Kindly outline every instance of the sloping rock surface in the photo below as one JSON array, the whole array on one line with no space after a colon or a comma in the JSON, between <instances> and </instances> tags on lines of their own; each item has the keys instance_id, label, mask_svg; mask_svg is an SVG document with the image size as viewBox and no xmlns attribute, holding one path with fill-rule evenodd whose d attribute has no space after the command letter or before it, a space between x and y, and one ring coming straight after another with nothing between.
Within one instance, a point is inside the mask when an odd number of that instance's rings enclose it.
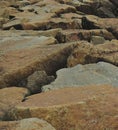
<instances>
[{"instance_id":1,"label":"sloping rock surface","mask_svg":"<svg viewBox=\"0 0 118 130\"><path fill-rule=\"evenodd\" d=\"M34 95L29 97L25 102L21 103L14 108L10 113L10 117L12 117L12 119L21 119L25 118L36 117L41 118L47 121L51 124L58 130L71 130L69 129L78 130L89 130L93 129L93 128L97 130L100 129L111 129L116 130L118 127L117 121L118 119L117 115L118 113L118 98L116 98L118 95L118 89L110 86L101 85L103 86L91 86L76 88L69 88L57 90L55 90L43 93Z\"/></svg>"}]
</instances>

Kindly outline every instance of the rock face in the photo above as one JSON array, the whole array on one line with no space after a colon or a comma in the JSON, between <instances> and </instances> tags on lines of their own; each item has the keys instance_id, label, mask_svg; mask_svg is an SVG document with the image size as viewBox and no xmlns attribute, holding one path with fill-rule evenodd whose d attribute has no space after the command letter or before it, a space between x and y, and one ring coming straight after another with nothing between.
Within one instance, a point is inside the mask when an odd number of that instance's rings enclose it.
<instances>
[{"instance_id":1,"label":"rock face","mask_svg":"<svg viewBox=\"0 0 118 130\"><path fill-rule=\"evenodd\" d=\"M11 109L17 104L23 100L26 95L28 95L28 90L24 88L10 87L12 88L8 88L0 89L0 120L8 120L6 117L9 110Z\"/></svg>"},{"instance_id":2,"label":"rock face","mask_svg":"<svg viewBox=\"0 0 118 130\"><path fill-rule=\"evenodd\" d=\"M55 128L50 125L50 124L43 120L36 118L28 118L30 119L25 119L17 121L13 121L3 122L5 121L0 122L0 129L3 130L55 130Z\"/></svg>"},{"instance_id":3,"label":"rock face","mask_svg":"<svg viewBox=\"0 0 118 130\"><path fill-rule=\"evenodd\" d=\"M90 130L94 128L95 130L100 129L111 129L115 130L118 128L118 124L117 123L118 117L116 116L118 112L117 107L118 109L118 98L116 98L118 94L118 89L108 86L90 86L86 87L74 88L69 88L51 91L39 94L34 95L30 97L24 102L17 105L15 109L11 111L11 113L10 117L12 117L12 119L20 119L34 117L38 117L43 119L47 121L51 124L57 129L55 130L71 130L69 129L77 130L81 130L85 129L86 130Z\"/></svg>"},{"instance_id":4,"label":"rock face","mask_svg":"<svg viewBox=\"0 0 118 130\"><path fill-rule=\"evenodd\" d=\"M118 98L117 94L118 80L118 4L117 0L0 0L0 120L5 120L0 123L0 130L54 130L53 125L56 130L118 130L117 116L118 114ZM33 119L28 119L16 121L17 119L31 118ZM41 120L43 119L50 123L52 126ZM38 117L38 119L34 119L31 117ZM6 122L9 120L14 120L11 122ZM54 89L58 89L57 91L52 90Z\"/></svg>"},{"instance_id":5,"label":"rock face","mask_svg":"<svg viewBox=\"0 0 118 130\"><path fill-rule=\"evenodd\" d=\"M62 70L57 71L57 77L55 81L48 85L44 86L43 86L42 90L44 91L48 91L53 89L57 89L62 88L70 86L68 85L75 87L91 85L98 85L111 84L113 86L117 87L118 85L118 68L115 66L108 63L100 62L96 64L80 65L80 64L74 67L70 68L60 69Z\"/></svg>"},{"instance_id":6,"label":"rock face","mask_svg":"<svg viewBox=\"0 0 118 130\"><path fill-rule=\"evenodd\" d=\"M117 66L118 66L118 40L112 40L114 41L109 42L111 41L107 41L103 44L99 44L95 46L84 44L83 45L83 46L78 45L78 47L74 49L71 55L69 56L68 61L68 67L70 67L74 66L78 64L97 63L95 62L103 61L111 63ZM94 44L97 44L98 41L95 41L94 39ZM99 41L100 43L100 40Z\"/></svg>"}]
</instances>

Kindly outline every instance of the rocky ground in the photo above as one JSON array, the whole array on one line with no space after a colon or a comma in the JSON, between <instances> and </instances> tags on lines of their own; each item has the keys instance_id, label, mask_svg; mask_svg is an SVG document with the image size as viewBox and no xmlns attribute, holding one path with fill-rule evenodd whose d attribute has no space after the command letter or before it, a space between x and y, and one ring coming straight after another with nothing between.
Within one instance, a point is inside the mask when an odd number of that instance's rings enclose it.
<instances>
[{"instance_id":1,"label":"rocky ground","mask_svg":"<svg viewBox=\"0 0 118 130\"><path fill-rule=\"evenodd\" d=\"M117 0L0 0L0 130L118 130L118 4Z\"/></svg>"}]
</instances>

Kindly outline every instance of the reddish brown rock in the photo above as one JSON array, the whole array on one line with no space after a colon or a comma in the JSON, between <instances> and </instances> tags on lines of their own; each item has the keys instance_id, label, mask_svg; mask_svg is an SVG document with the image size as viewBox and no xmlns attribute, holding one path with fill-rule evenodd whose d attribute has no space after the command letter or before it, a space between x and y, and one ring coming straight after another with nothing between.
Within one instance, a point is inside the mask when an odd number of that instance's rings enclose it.
<instances>
[{"instance_id":1,"label":"reddish brown rock","mask_svg":"<svg viewBox=\"0 0 118 130\"><path fill-rule=\"evenodd\" d=\"M75 49L72 53L68 59L68 67L70 67L74 66L78 64L82 64L95 63L101 61L105 61L113 64L117 66L118 66L118 40L113 40L110 42L111 41L107 41L103 44L96 45L96 46L88 44L87 46L87 44L83 44L83 46L78 45L77 49L76 47Z\"/></svg>"},{"instance_id":2,"label":"reddish brown rock","mask_svg":"<svg viewBox=\"0 0 118 130\"><path fill-rule=\"evenodd\" d=\"M7 116L8 111L11 109L17 104L23 100L26 95L28 95L28 90L24 88L10 87L12 88L8 88L0 89L0 120L8 120L6 116Z\"/></svg>"},{"instance_id":3,"label":"reddish brown rock","mask_svg":"<svg viewBox=\"0 0 118 130\"><path fill-rule=\"evenodd\" d=\"M61 34L60 37L60 38L62 42L67 42L81 40L86 40L90 42L90 41L93 35L94 36L101 36L105 38L107 40L111 40L116 38L112 35L113 34L104 29L97 29L91 30L73 29L75 30L71 29L67 29L69 30L65 30L61 31L62 36Z\"/></svg>"},{"instance_id":4,"label":"reddish brown rock","mask_svg":"<svg viewBox=\"0 0 118 130\"><path fill-rule=\"evenodd\" d=\"M64 67L66 64L67 58L74 47L75 47L76 43L64 44L50 45L55 43L55 39L54 38L41 36L42 37L22 37L12 38L14 37L8 38L2 38L0 46L1 46L0 55L0 88L8 86L17 86L20 81L33 73L34 71L39 70L44 70L48 73L46 74L51 74L55 73L55 71L62 67Z\"/></svg>"},{"instance_id":5,"label":"reddish brown rock","mask_svg":"<svg viewBox=\"0 0 118 130\"><path fill-rule=\"evenodd\" d=\"M116 38L118 38L118 33L117 35L118 30L117 32L118 28L118 19L116 18L100 18L92 15L88 15L85 17L83 17L82 24L84 29L96 29L94 28L101 29L106 29L115 35Z\"/></svg>"},{"instance_id":6,"label":"reddish brown rock","mask_svg":"<svg viewBox=\"0 0 118 130\"><path fill-rule=\"evenodd\" d=\"M32 118L28 119L25 119L17 121L5 121L7 122L4 121L0 122L0 130L55 130L54 127L53 127L47 122L43 120L36 118Z\"/></svg>"},{"instance_id":7,"label":"reddish brown rock","mask_svg":"<svg viewBox=\"0 0 118 130\"><path fill-rule=\"evenodd\" d=\"M104 86L92 86L76 88L69 88L52 91L47 92L31 96L25 102L21 103L15 107L15 109L10 112L10 117L12 117L12 119L21 119L25 118L36 117L41 118L47 121L51 124L57 129L55 130L71 130L69 129L78 130L90 130L94 128L94 130L103 129L111 129L116 130L118 127L117 121L118 119L117 115L118 113L118 99L117 97L118 93L118 89L110 86L106 86L102 85Z\"/></svg>"}]
</instances>

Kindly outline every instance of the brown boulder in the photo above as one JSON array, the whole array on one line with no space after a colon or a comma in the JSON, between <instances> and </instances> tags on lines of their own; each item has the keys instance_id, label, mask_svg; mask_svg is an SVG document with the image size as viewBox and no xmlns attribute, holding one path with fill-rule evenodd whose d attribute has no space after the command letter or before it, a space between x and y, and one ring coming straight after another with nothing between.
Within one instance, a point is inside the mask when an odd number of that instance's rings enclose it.
<instances>
[{"instance_id":1,"label":"brown boulder","mask_svg":"<svg viewBox=\"0 0 118 130\"><path fill-rule=\"evenodd\" d=\"M82 22L83 28L86 29L106 29L112 33L113 33L116 38L118 38L118 33L117 35L118 31L117 32L118 28L118 19L116 18L100 18L96 16L90 15L86 15L88 16L83 17Z\"/></svg>"},{"instance_id":2,"label":"brown boulder","mask_svg":"<svg viewBox=\"0 0 118 130\"><path fill-rule=\"evenodd\" d=\"M36 117L41 118L47 121L51 124L58 130L71 130L69 129L78 130L90 130L95 129L93 130L111 129L115 130L118 129L118 125L117 123L118 117L116 116L118 113L118 99L117 97L118 93L118 89L110 86L106 86L105 85L101 86L91 86L76 88L69 88L57 90L53 90L48 92L43 93L34 95L29 97L28 98L25 102L18 104L9 114L12 119L21 119L25 118Z\"/></svg>"},{"instance_id":3,"label":"brown boulder","mask_svg":"<svg viewBox=\"0 0 118 130\"><path fill-rule=\"evenodd\" d=\"M23 100L24 98L28 93L27 89L23 88L11 87L12 88L8 88L0 89L0 120L8 120L6 116L7 116L7 112L17 104Z\"/></svg>"},{"instance_id":4,"label":"brown boulder","mask_svg":"<svg viewBox=\"0 0 118 130\"><path fill-rule=\"evenodd\" d=\"M6 87L9 86L17 86L21 80L22 81L25 77L26 78L34 72L38 70L45 70L47 74L54 74L56 70L65 66L66 64L67 58L72 50L77 44L77 43L51 45L54 44L56 40L52 37L47 37L43 36L39 37L22 37L18 36L20 37L15 37L5 38L1 39L0 48L0 88Z\"/></svg>"},{"instance_id":5,"label":"brown boulder","mask_svg":"<svg viewBox=\"0 0 118 130\"><path fill-rule=\"evenodd\" d=\"M118 1L114 0L110 0L111 2L118 6Z\"/></svg>"},{"instance_id":6,"label":"brown boulder","mask_svg":"<svg viewBox=\"0 0 118 130\"><path fill-rule=\"evenodd\" d=\"M95 45L88 44L78 45L77 49L76 47L75 49L69 57L68 60L67 65L68 63L68 67L70 67L74 66L78 64L82 64L95 63L101 61L103 61L114 64L114 65L118 66L118 40L113 40L111 41L107 41L103 44Z\"/></svg>"},{"instance_id":7,"label":"brown boulder","mask_svg":"<svg viewBox=\"0 0 118 130\"><path fill-rule=\"evenodd\" d=\"M50 82L54 81L55 77L53 76L48 76L45 71L37 71L35 72L27 78L27 85L26 85L28 89L29 89L31 93L36 93L41 92L41 87L45 85L50 83Z\"/></svg>"}]
</instances>

